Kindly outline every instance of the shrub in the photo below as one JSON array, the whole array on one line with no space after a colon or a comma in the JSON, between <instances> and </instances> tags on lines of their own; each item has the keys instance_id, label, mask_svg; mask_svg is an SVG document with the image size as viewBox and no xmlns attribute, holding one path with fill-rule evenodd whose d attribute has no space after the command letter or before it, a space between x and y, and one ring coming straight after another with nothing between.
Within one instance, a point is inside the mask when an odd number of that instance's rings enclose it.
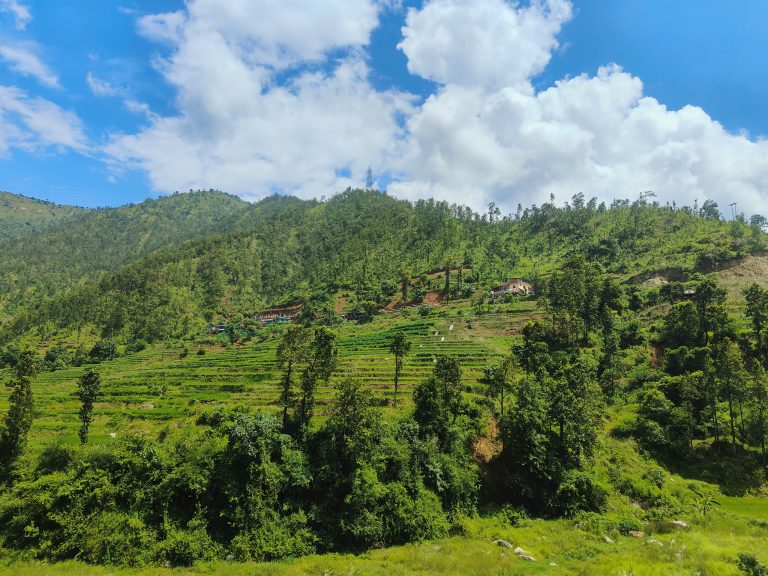
<instances>
[{"instance_id":1,"label":"shrub","mask_svg":"<svg viewBox=\"0 0 768 576\"><path fill-rule=\"evenodd\" d=\"M601 512L606 508L608 492L607 488L596 480L590 473L582 470L573 470L565 473L550 503L551 511L558 515L570 517L581 511Z\"/></svg>"},{"instance_id":2,"label":"shrub","mask_svg":"<svg viewBox=\"0 0 768 576\"><path fill-rule=\"evenodd\" d=\"M146 341L142 339L137 339L130 342L126 347L126 353L136 353L142 351L146 349L148 345Z\"/></svg>"},{"instance_id":3,"label":"shrub","mask_svg":"<svg viewBox=\"0 0 768 576\"><path fill-rule=\"evenodd\" d=\"M522 508L509 504L505 504L501 510L500 517L504 519L507 524L512 527L519 527L529 518L528 513Z\"/></svg>"},{"instance_id":4,"label":"shrub","mask_svg":"<svg viewBox=\"0 0 768 576\"><path fill-rule=\"evenodd\" d=\"M95 344L88 354L91 359L97 362L114 359L117 355L117 348L115 343L110 340L101 340Z\"/></svg>"},{"instance_id":5,"label":"shrub","mask_svg":"<svg viewBox=\"0 0 768 576\"><path fill-rule=\"evenodd\" d=\"M221 549L209 536L203 523L193 519L184 531L175 527L168 527L165 539L157 546L155 551L157 560L169 564L173 567L182 566L190 566L198 561L213 560L221 555Z\"/></svg>"},{"instance_id":6,"label":"shrub","mask_svg":"<svg viewBox=\"0 0 768 576\"><path fill-rule=\"evenodd\" d=\"M768 567L759 562L753 554L747 553L739 553L737 565L740 571L747 576L768 576Z\"/></svg>"},{"instance_id":7,"label":"shrub","mask_svg":"<svg viewBox=\"0 0 768 576\"><path fill-rule=\"evenodd\" d=\"M627 535L633 531L638 531L642 530L643 526L642 522L638 518L633 515L625 513L618 519L617 523L617 527L619 531L622 535Z\"/></svg>"}]
</instances>

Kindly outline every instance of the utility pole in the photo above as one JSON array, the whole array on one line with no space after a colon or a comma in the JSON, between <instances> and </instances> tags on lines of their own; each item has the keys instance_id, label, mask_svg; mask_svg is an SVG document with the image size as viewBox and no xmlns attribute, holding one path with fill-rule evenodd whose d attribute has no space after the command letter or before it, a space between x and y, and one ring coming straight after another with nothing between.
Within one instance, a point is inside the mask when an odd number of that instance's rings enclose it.
<instances>
[{"instance_id":1,"label":"utility pole","mask_svg":"<svg viewBox=\"0 0 768 576\"><path fill-rule=\"evenodd\" d=\"M371 166L369 166L366 172L366 189L370 190L371 189L373 188L373 175Z\"/></svg>"},{"instance_id":2,"label":"utility pole","mask_svg":"<svg viewBox=\"0 0 768 576\"><path fill-rule=\"evenodd\" d=\"M734 202L728 205L732 208L732 219L735 220L736 218L736 210L737 202Z\"/></svg>"}]
</instances>

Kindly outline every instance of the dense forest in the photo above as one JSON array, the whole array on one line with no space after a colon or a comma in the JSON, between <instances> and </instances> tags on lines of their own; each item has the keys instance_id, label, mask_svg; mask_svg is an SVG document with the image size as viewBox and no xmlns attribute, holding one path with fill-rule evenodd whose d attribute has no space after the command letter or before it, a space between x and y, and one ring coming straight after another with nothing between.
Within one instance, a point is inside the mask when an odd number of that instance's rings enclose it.
<instances>
[{"instance_id":1,"label":"dense forest","mask_svg":"<svg viewBox=\"0 0 768 576\"><path fill-rule=\"evenodd\" d=\"M30 237L4 241L0 272L4 293L1 361L8 376L9 395L0 434L0 551L16 557L127 565L189 565L205 559L273 560L331 551L355 551L468 533L473 518L491 513L511 527L533 518L564 518L602 538L669 532L711 512L718 490L737 495L765 490L768 428L768 290L758 282L726 288L718 271L764 254L766 220L759 216L724 221L712 201L700 207L659 206L650 195L605 206L578 194L559 206L552 202L503 215L493 204L484 214L433 200L409 203L372 190L349 190L322 202L274 196L254 205L214 192L174 196L126 208L90 212ZM271 351L276 381L264 406L226 401L159 433L93 441L92 424L109 403L109 370L116 358L129 364L146 349L180 341L189 371L218 349ZM40 372L75 370L78 432L71 442L49 439L31 449L27 440L36 418L34 384ZM467 377L471 354L420 353L414 319L441 316L469 328L492 314L502 325L484 336L499 354L487 356L480 376ZM345 354L366 359L385 356L393 371L382 402L354 371L337 370ZM288 325L265 328L254 320L261 311L277 307L300 310ZM489 291L513 276L525 278L532 292L492 298ZM415 370L417 358L425 366L413 386L398 392L398 382ZM340 346L340 331L357 339L353 348ZM333 400L321 406L318 392L332 388ZM759 561L745 552L740 563L762 569ZM522 309L526 313L516 329L507 330ZM692 480L675 483L673 473Z\"/></svg>"}]
</instances>

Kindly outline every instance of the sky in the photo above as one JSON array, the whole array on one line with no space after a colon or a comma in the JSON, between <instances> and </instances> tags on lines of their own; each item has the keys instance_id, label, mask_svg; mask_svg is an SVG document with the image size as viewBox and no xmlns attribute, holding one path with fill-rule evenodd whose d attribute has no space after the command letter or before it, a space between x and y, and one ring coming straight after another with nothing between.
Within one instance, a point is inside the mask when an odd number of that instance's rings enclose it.
<instances>
[{"instance_id":1,"label":"sky","mask_svg":"<svg viewBox=\"0 0 768 576\"><path fill-rule=\"evenodd\" d=\"M482 209L493 201L506 212L554 198L559 205L578 192L608 202L653 190L659 201L689 205L712 198L726 214L734 201L744 213L768 213L768 68L767 1L759 0L363 0L0 0L0 189L68 204L94 206L118 205L177 191L214 188L254 201L274 193L318 198L364 184L369 166L377 187L406 199L434 197Z\"/></svg>"}]
</instances>

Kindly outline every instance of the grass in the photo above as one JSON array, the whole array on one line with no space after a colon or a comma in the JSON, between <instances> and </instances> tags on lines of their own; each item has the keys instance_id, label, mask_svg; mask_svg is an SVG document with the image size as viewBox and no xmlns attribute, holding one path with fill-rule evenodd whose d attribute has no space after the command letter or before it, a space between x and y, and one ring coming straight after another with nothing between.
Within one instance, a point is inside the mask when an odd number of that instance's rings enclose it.
<instances>
[{"instance_id":1,"label":"grass","mask_svg":"<svg viewBox=\"0 0 768 576\"><path fill-rule=\"evenodd\" d=\"M50 576L174 576L211 575L244 576L258 575L281 576L315 575L319 576L344 575L418 576L431 574L479 576L534 575L582 575L619 576L633 574L645 576L702 575L722 576L738 574L736 559L739 552L752 552L763 562L768 561L768 551L765 546L768 529L749 522L748 517L728 513L698 519L692 530L655 534L641 538L614 536L612 544L604 541L603 536L581 530L571 521L530 520L517 529L504 525L498 517L476 519L464 523L465 535L373 551L360 555L327 554L268 564L215 562L184 569L149 568L127 569L88 566L75 561L52 565L37 563L19 563L0 567L0 576ZM521 546L538 561L532 563L519 559L512 551L493 544L496 538L503 538L515 546Z\"/></svg>"},{"instance_id":2,"label":"grass","mask_svg":"<svg viewBox=\"0 0 768 576\"><path fill-rule=\"evenodd\" d=\"M157 438L161 433L166 437L183 428L194 425L200 414L217 408L240 405L277 411L279 372L276 360L276 349L280 332L277 328L266 341L232 346L189 344L161 344L95 366L103 378L102 396L96 404L90 439L91 443L107 443L118 437L133 435ZM384 410L394 410L388 403L392 395L394 359L387 349L395 330L404 330L413 344L400 383L399 410L409 408L413 387L430 373L436 357L442 353L460 359L466 393L480 397L484 394L484 385L479 382L486 365L498 362L526 322L537 315L532 300L508 305L493 306L490 312L480 314L468 308L466 302L452 302L427 317L421 317L413 311L382 314L367 324L346 323L338 328L339 364L330 386L321 388L317 393L316 424L322 423L335 393L333 384L349 376L364 382ZM76 445L80 404L75 395L77 380L86 367L40 373L34 380L35 418L29 438L28 458L34 458L44 446L53 442ZM7 410L7 397L0 398L0 414Z\"/></svg>"}]
</instances>

